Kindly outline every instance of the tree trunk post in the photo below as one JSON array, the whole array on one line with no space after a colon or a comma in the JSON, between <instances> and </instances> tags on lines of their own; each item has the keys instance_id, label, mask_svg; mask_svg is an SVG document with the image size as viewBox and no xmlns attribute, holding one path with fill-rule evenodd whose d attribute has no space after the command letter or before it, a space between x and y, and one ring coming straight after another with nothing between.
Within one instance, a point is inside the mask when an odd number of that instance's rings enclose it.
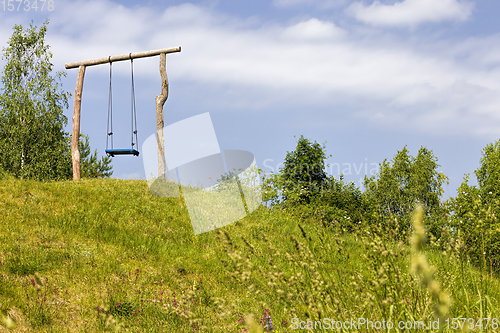
<instances>
[{"instance_id":1,"label":"tree trunk post","mask_svg":"<svg viewBox=\"0 0 500 333\"><path fill-rule=\"evenodd\" d=\"M164 133L163 131L164 127L163 106L166 101L168 97L168 79L166 69L166 53L160 53L160 63L159 67L162 84L162 89L160 94L156 98L156 111L157 133L157 141L158 163L158 179L165 179L166 169L165 161L164 140Z\"/></svg>"},{"instance_id":2,"label":"tree trunk post","mask_svg":"<svg viewBox=\"0 0 500 333\"><path fill-rule=\"evenodd\" d=\"M71 152L73 172L73 180L80 180L80 154L78 145L79 141L80 129L80 118L81 104L83 85L85 70L86 66L81 65L78 72L77 81L75 90L74 103L74 107L72 120L73 124L72 138L71 147Z\"/></svg>"}]
</instances>

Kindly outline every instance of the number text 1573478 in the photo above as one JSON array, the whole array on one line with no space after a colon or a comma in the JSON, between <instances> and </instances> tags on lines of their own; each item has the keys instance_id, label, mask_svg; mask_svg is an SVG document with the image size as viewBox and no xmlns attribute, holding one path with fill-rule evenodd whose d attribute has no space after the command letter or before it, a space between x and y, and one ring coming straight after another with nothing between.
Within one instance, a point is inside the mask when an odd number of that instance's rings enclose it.
<instances>
[{"instance_id":1,"label":"number text 1573478","mask_svg":"<svg viewBox=\"0 0 500 333\"><path fill-rule=\"evenodd\" d=\"M9 12L18 11L53 11L55 7L54 0L2 0L1 2L3 11L11 11Z\"/></svg>"}]
</instances>

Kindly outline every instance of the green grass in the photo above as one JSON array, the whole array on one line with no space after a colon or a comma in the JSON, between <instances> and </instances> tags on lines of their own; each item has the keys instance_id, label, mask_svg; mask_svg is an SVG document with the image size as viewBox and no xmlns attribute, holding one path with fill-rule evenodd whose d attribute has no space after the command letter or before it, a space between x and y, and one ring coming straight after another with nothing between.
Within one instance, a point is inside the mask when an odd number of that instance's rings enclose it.
<instances>
[{"instance_id":1,"label":"green grass","mask_svg":"<svg viewBox=\"0 0 500 333\"><path fill-rule=\"evenodd\" d=\"M223 228L195 236L182 198L159 198L151 194L145 181L129 180L89 180L45 183L5 178L0 180L0 313L14 321L18 332L101 332L105 331L138 332L252 332L250 314L261 329L266 316L271 316L275 332L294 332L292 318L311 323L327 318L344 321L352 319L427 321L436 319L436 305L442 305L450 317L481 318L500 318L500 283L496 277L474 267L460 256L460 244L452 241L426 246L424 259L437 270L433 275L430 266L415 274L410 273L412 249L388 236L390 232L383 227L360 225L359 233L347 234L336 227L334 222L325 220L319 212L300 217L288 211L272 211L262 207L244 219ZM426 273L431 279L427 285L421 282ZM487 330L476 327L473 331L493 331L491 324ZM440 289L429 287L434 281ZM4 322L0 332L8 331ZM382 331L374 328L358 331ZM313 332L332 331L324 328ZM451 303L445 303L447 294Z\"/></svg>"}]
</instances>

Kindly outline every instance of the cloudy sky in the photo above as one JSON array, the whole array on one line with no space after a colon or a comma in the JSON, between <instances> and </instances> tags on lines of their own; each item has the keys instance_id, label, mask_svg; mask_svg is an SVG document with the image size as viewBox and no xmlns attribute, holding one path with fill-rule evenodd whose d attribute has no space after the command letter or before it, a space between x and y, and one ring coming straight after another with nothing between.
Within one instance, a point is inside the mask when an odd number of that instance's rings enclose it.
<instances>
[{"instance_id":1,"label":"cloudy sky","mask_svg":"<svg viewBox=\"0 0 500 333\"><path fill-rule=\"evenodd\" d=\"M167 55L170 94L164 109L166 125L206 112L210 113L221 149L242 149L254 153L259 167L266 171L276 170L288 151L293 150L300 135L326 145L331 167L327 170L336 177L342 172L347 180L358 182L376 171L376 165L406 146L414 157L422 145L433 151L450 183L444 186L444 199L455 195L465 173L472 173L478 167L482 148L500 138L500 24L498 20L500 2L496 0L374 0L351 1L346 0L192 1L55 1L46 1L44 11L36 11L12 0L16 8L0 8L0 46L5 46L15 24L28 25L31 19L40 27L46 17L50 19L47 36L56 70L64 70L64 63L127 53L181 46L182 52ZM87 67L83 94L81 132L90 136L91 147L105 154L109 65ZM155 132L155 97L161 89L158 67L159 56L134 60L140 143ZM113 63L113 96L115 147L130 147L130 62ZM145 178L142 158L123 156L113 158L114 178ZM63 88L73 94L78 69L71 69L63 82ZM71 131L72 101L65 113L69 120L66 131Z\"/></svg>"}]
</instances>

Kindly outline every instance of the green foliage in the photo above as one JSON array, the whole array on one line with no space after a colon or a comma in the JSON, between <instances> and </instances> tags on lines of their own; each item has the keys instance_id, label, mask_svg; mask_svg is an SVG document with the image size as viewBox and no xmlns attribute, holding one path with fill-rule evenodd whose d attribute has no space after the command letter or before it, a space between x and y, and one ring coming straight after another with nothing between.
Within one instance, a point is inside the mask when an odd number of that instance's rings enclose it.
<instances>
[{"instance_id":1,"label":"green foliage","mask_svg":"<svg viewBox=\"0 0 500 333\"><path fill-rule=\"evenodd\" d=\"M277 206L280 202L281 182L279 174L273 173L268 174L264 171L260 170L262 176L261 181L262 179L262 201L268 205L269 207L273 207Z\"/></svg>"},{"instance_id":2,"label":"green foliage","mask_svg":"<svg viewBox=\"0 0 500 333\"><path fill-rule=\"evenodd\" d=\"M7 47L3 49L3 60L7 61L2 74L2 88L0 96L0 161L2 168L17 177L43 180L58 179L65 179L71 177L71 163L67 149L68 135L62 130L68 119L63 114L63 108L68 107L68 101L70 94L60 90L60 80L66 73L58 72L55 77L51 76L53 65L50 61L52 54L45 42L48 20L39 30L32 24L25 31L21 25L15 25Z\"/></svg>"},{"instance_id":3,"label":"green foliage","mask_svg":"<svg viewBox=\"0 0 500 333\"><path fill-rule=\"evenodd\" d=\"M97 148L92 155L89 142L87 135L80 134L79 147L81 163L81 178L109 178L113 173L111 164L111 157L107 156L101 158L101 160L97 160Z\"/></svg>"},{"instance_id":4,"label":"green foliage","mask_svg":"<svg viewBox=\"0 0 500 333\"><path fill-rule=\"evenodd\" d=\"M363 222L372 221L372 216L374 211L373 207L353 181L345 184L344 179L342 174L338 181L333 177L328 177L329 190L324 190L321 195L316 198L313 203L317 206L321 207L325 210L326 216L329 221L336 221L347 231L353 231L355 225L362 224Z\"/></svg>"},{"instance_id":5,"label":"green foliage","mask_svg":"<svg viewBox=\"0 0 500 333\"><path fill-rule=\"evenodd\" d=\"M291 152L287 152L285 157L284 166L279 172L280 184L283 191L282 196L285 201L293 198L297 199L301 202L309 203L311 199L321 193L322 188L328 180L325 170L325 163L324 161L327 157L324 151L325 145L321 146L316 142L313 143L302 136L299 139L295 150Z\"/></svg>"},{"instance_id":6,"label":"green foliage","mask_svg":"<svg viewBox=\"0 0 500 333\"><path fill-rule=\"evenodd\" d=\"M11 175L8 172L3 169L1 163L0 165L0 179L3 179L8 177Z\"/></svg>"},{"instance_id":7,"label":"green foliage","mask_svg":"<svg viewBox=\"0 0 500 333\"><path fill-rule=\"evenodd\" d=\"M366 195L368 200L379 207L379 213L386 218L391 214L395 214L401 221L403 228L409 228L412 211L416 203L422 204L425 216L430 219L429 231L433 234L440 235L439 231L442 212L440 197L443 193L442 184L447 178L444 174L437 172L438 165L437 160L427 148L421 147L416 157L411 157L405 146L402 151L398 151L391 164L385 160L380 165L380 170L378 174L369 178L365 176L364 185L366 189Z\"/></svg>"},{"instance_id":8,"label":"green foliage","mask_svg":"<svg viewBox=\"0 0 500 333\"><path fill-rule=\"evenodd\" d=\"M496 214L498 214L499 200L495 198L490 198L491 194L485 198L480 194L480 189L468 185L468 176L466 176L464 181L459 188L459 193L456 198L450 199L450 210L452 214L450 218L450 225L458 232L462 235L465 246L465 250L463 254L463 258L469 257L472 262L481 266L483 269L495 272L499 271L500 255L500 229Z\"/></svg>"},{"instance_id":9,"label":"green foliage","mask_svg":"<svg viewBox=\"0 0 500 333\"><path fill-rule=\"evenodd\" d=\"M467 251L463 254L470 257L472 261L493 271L498 271L500 262L500 228L497 217L500 212L500 189L499 185L500 177L500 140L493 144L489 144L484 148L480 162L480 166L475 172L479 187L468 185L469 175L466 175L463 182L458 190L457 196L449 201L450 224L455 230L460 231L464 238Z\"/></svg>"},{"instance_id":10,"label":"green foliage","mask_svg":"<svg viewBox=\"0 0 500 333\"><path fill-rule=\"evenodd\" d=\"M304 218L318 219L319 215L326 221L339 224L346 231L352 231L355 225L370 218L373 211L372 207L366 197L353 182L345 183L343 174L338 181L333 177L326 174L324 161L327 156L325 152L326 147L310 141L301 136L294 152L287 152L283 168L276 174L264 175L262 184L263 201L267 202L269 206L285 208Z\"/></svg>"},{"instance_id":11,"label":"green foliage","mask_svg":"<svg viewBox=\"0 0 500 333\"><path fill-rule=\"evenodd\" d=\"M460 186L457 191L458 193L456 197L450 199L449 204L449 208L452 215L450 221L451 226L459 228L464 230L468 227L461 227L464 225L472 225L475 219L474 214L472 214L474 207L474 202L480 198L480 192L478 188L474 186L468 185L469 178L469 174L464 176L464 180Z\"/></svg>"},{"instance_id":12,"label":"green foliage","mask_svg":"<svg viewBox=\"0 0 500 333\"><path fill-rule=\"evenodd\" d=\"M115 316L130 316L135 310L134 304L130 303L114 302L113 301L110 307L109 312L109 313Z\"/></svg>"},{"instance_id":13,"label":"green foliage","mask_svg":"<svg viewBox=\"0 0 500 333\"><path fill-rule=\"evenodd\" d=\"M499 140L493 144L489 144L484 148L480 162L480 167L474 172L477 178L480 194L485 202L493 202L493 199L500 199L500 140Z\"/></svg>"},{"instance_id":14,"label":"green foliage","mask_svg":"<svg viewBox=\"0 0 500 333\"><path fill-rule=\"evenodd\" d=\"M62 129L67 123L67 119L63 114L63 108L67 108L70 94L60 90L60 82L65 73L57 71L55 78L51 76L53 66L50 61L52 54L45 43L48 21L39 29L32 24L25 31L21 25L14 26L14 31L8 43L8 47L3 49L3 59L7 61L3 71L2 81L3 87L0 96L0 155L0 174L4 177L9 174L19 178L42 180L72 179L72 171L70 135ZM87 136L81 135L79 142L82 178L105 178L112 175L111 158L107 157L97 160L97 150L92 155Z\"/></svg>"}]
</instances>

